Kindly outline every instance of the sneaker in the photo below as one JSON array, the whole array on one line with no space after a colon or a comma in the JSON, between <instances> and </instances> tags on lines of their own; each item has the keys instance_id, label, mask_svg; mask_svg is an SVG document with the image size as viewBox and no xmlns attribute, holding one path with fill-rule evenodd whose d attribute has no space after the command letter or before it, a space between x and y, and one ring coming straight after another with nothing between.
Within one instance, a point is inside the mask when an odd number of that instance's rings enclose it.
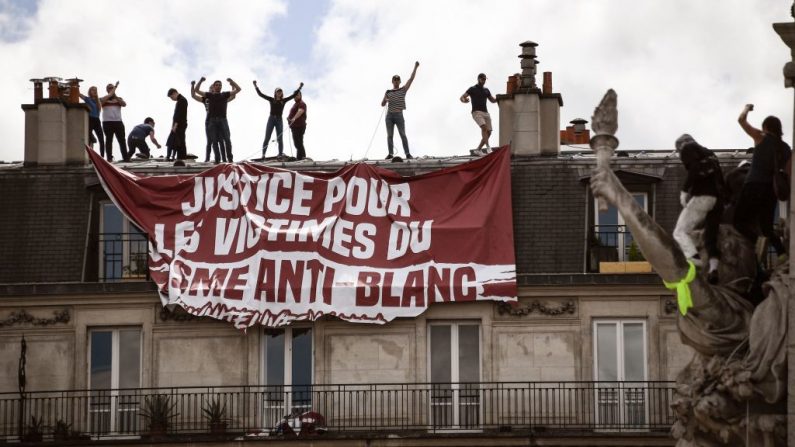
<instances>
[{"instance_id":1,"label":"sneaker","mask_svg":"<svg viewBox=\"0 0 795 447\"><path fill-rule=\"evenodd\" d=\"M406 153L406 157L405 157L408 161L408 159L412 159L414 158L410 153Z\"/></svg>"},{"instance_id":2,"label":"sneaker","mask_svg":"<svg viewBox=\"0 0 795 447\"><path fill-rule=\"evenodd\" d=\"M186 158L189 159L198 159L198 156L193 154L188 153L187 155L186 153Z\"/></svg>"},{"instance_id":3,"label":"sneaker","mask_svg":"<svg viewBox=\"0 0 795 447\"><path fill-rule=\"evenodd\" d=\"M391 153L387 155L386 160L387 160L393 159L393 153L392 155Z\"/></svg>"},{"instance_id":4,"label":"sneaker","mask_svg":"<svg viewBox=\"0 0 795 447\"><path fill-rule=\"evenodd\" d=\"M693 256L687 259L691 261L692 261L695 266L698 267L703 267L704 264L702 259L698 253Z\"/></svg>"},{"instance_id":5,"label":"sneaker","mask_svg":"<svg viewBox=\"0 0 795 447\"><path fill-rule=\"evenodd\" d=\"M152 157L148 154L138 153L134 155L138 158L144 159L148 159Z\"/></svg>"}]
</instances>

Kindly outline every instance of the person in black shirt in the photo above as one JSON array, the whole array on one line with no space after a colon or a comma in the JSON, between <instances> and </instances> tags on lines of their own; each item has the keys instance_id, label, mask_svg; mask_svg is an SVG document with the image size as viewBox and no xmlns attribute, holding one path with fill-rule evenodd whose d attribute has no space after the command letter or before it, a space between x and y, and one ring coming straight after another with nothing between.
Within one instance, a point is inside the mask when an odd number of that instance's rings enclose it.
<instances>
[{"instance_id":1,"label":"person in black shirt","mask_svg":"<svg viewBox=\"0 0 795 447\"><path fill-rule=\"evenodd\" d=\"M209 103L207 99L196 94L196 81L191 81L191 96L194 100L203 104L206 113L205 124L206 146L206 151L205 162L209 162L211 151L214 155L215 163L226 162L226 156L225 143L222 138L214 148L210 137L209 120ZM227 101L233 100L235 98L232 98Z\"/></svg>"},{"instance_id":2,"label":"person in black shirt","mask_svg":"<svg viewBox=\"0 0 795 447\"><path fill-rule=\"evenodd\" d=\"M277 134L278 152L278 156L283 156L283 124L282 117L285 104L294 98L301 90L303 86L303 82L301 82L297 90L291 95L285 98L281 88L276 88L273 97L264 94L259 90L256 79L253 83L257 93L260 97L268 101L270 105L270 113L267 121L265 138L262 145L262 159L264 159L271 135L275 127Z\"/></svg>"},{"instance_id":3,"label":"person in black shirt","mask_svg":"<svg viewBox=\"0 0 795 447\"><path fill-rule=\"evenodd\" d=\"M687 176L680 194L680 201L683 208L677 221L673 236L687 258L700 262L698 251L690 233L700 225L705 223L704 238L704 243L709 259L709 273L708 278L712 284L717 283L717 276L720 254L718 249L717 238L720 220L723 209L722 194L724 190L723 184L724 180L719 161L712 151L700 145L688 134L684 134L676 140L676 147L680 154L680 158L687 172Z\"/></svg>"},{"instance_id":4,"label":"person in black shirt","mask_svg":"<svg viewBox=\"0 0 795 447\"><path fill-rule=\"evenodd\" d=\"M487 99L495 104L496 100L488 89L484 87L487 78L483 72L478 75L477 84L469 88L460 98L461 102L466 103L470 102L470 96L472 100L472 116L474 120L481 129L481 140L476 150L479 151L483 148L482 153L487 153L490 147L488 141L492 131L492 125L490 116L487 109Z\"/></svg>"},{"instance_id":5,"label":"person in black shirt","mask_svg":"<svg viewBox=\"0 0 795 447\"><path fill-rule=\"evenodd\" d=\"M757 240L757 233L754 227L758 225L760 231L768 240L778 255L786 254L786 249L775 232L773 226L777 201L773 187L773 180L776 165L783 167L791 155L791 148L782 139L783 132L780 120L774 116L769 116L763 121L761 130L750 125L747 120L748 113L753 110L753 104L748 104L744 108L738 119L739 124L748 135L753 139L755 144L750 169L742 188L734 214L734 225L741 234L753 242Z\"/></svg>"},{"instance_id":6,"label":"person in black shirt","mask_svg":"<svg viewBox=\"0 0 795 447\"><path fill-rule=\"evenodd\" d=\"M203 76L196 85L195 92L197 96L208 102L208 113L207 126L210 139L213 145L213 149L220 153L219 142L223 141L225 145L226 161L233 162L232 147L230 133L227 117L227 103L236 97L236 96L242 89L230 78L226 78L232 87L231 92L221 92L222 84L220 80L214 81L209 92L205 92L201 91L201 84L207 79Z\"/></svg>"},{"instance_id":7,"label":"person in black shirt","mask_svg":"<svg viewBox=\"0 0 795 447\"><path fill-rule=\"evenodd\" d=\"M171 132L174 136L172 149L176 152L176 160L183 160L187 158L186 144L185 139L185 134L187 126L187 110L188 104L186 99L173 88L169 88L167 95L169 98L176 102L172 123Z\"/></svg>"}]
</instances>

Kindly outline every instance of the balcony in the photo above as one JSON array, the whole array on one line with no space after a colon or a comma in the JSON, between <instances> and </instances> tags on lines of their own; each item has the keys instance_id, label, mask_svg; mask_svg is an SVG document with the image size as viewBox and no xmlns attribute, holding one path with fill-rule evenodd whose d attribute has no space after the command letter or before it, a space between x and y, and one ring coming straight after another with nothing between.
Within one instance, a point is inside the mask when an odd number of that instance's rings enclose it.
<instances>
[{"instance_id":1,"label":"balcony","mask_svg":"<svg viewBox=\"0 0 795 447\"><path fill-rule=\"evenodd\" d=\"M135 232L133 233L100 233L95 235L94 240L99 251L98 281L103 282L126 281L140 281L149 279L148 262L148 241L145 233Z\"/></svg>"},{"instance_id":2,"label":"balcony","mask_svg":"<svg viewBox=\"0 0 795 447\"><path fill-rule=\"evenodd\" d=\"M633 240L632 235L626 225L593 225L589 236L588 257L588 273L647 273L651 271L650 265L645 260L637 245Z\"/></svg>"},{"instance_id":3,"label":"balcony","mask_svg":"<svg viewBox=\"0 0 795 447\"><path fill-rule=\"evenodd\" d=\"M675 419L672 410L674 384L669 382L479 382L473 383L350 384L329 385L209 387L197 387L30 392L21 400L18 393L0 393L0 441L31 440L30 435L38 432L43 440L75 440L150 439L154 436L197 439L205 437L278 436L273 430L287 414L299 415L309 411L320 413L325 419L326 437L331 438L365 432L391 434L423 432L427 434L519 432L616 433L667 433ZM217 403L215 425L208 419L213 401ZM38 429L32 428L34 419L40 423ZM295 432L300 433L300 424L294 424Z\"/></svg>"}]
</instances>

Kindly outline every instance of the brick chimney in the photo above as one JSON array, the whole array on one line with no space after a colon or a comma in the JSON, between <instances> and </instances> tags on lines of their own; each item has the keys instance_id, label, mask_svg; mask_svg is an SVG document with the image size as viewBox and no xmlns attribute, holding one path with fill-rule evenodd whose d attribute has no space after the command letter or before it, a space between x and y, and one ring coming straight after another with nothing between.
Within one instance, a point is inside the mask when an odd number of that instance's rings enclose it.
<instances>
[{"instance_id":1,"label":"brick chimney","mask_svg":"<svg viewBox=\"0 0 795 447\"><path fill-rule=\"evenodd\" d=\"M539 62L536 57L536 42L527 41L520 44L522 51L519 57L522 70L517 87L510 93L497 95L500 116L499 145L511 144L513 154L526 156L545 155L558 155L560 147L560 108L563 104L561 95L552 91L552 72L543 73L543 90L538 87L535 77Z\"/></svg>"},{"instance_id":2,"label":"brick chimney","mask_svg":"<svg viewBox=\"0 0 795 447\"><path fill-rule=\"evenodd\" d=\"M587 120L579 118L570 121L571 126L567 126L565 129L560 131L560 144L589 144L590 138L590 130L586 128Z\"/></svg>"},{"instance_id":3,"label":"brick chimney","mask_svg":"<svg viewBox=\"0 0 795 447\"><path fill-rule=\"evenodd\" d=\"M22 104L21 107L25 114L24 164L28 166L45 165L84 164L88 161L84 146L88 141L88 106L80 103L79 84L82 80L75 78L69 79L64 82L58 77L30 79L34 84L34 104ZM47 84L48 97L44 98L43 84Z\"/></svg>"}]
</instances>

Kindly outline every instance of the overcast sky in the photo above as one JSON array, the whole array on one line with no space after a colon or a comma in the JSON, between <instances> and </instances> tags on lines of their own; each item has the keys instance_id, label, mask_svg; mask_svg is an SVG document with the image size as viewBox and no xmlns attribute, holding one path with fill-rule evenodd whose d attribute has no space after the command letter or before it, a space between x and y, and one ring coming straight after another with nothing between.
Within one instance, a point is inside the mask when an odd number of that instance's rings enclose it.
<instances>
[{"instance_id":1,"label":"overcast sky","mask_svg":"<svg viewBox=\"0 0 795 447\"><path fill-rule=\"evenodd\" d=\"M49 76L84 78L83 88L120 81L118 92L128 103L122 114L128 130L151 115L164 142L175 104L165 96L171 86L188 96L190 80L205 76L210 80L232 78L244 89L228 109L235 159L259 157L269 104L257 96L251 82L256 78L262 90L271 93L278 86L290 92L304 81L304 98L308 106L307 155L315 160L381 158L387 153L380 103L394 73L407 79L415 59L422 64L407 98L406 128L414 156L462 155L478 144L479 132L459 96L485 71L492 93L504 93L507 76L519 71L519 43L528 39L538 43L539 71L553 71L553 89L562 94L561 127L578 116L588 119L607 87L616 89L619 99L619 136L622 149L671 149L676 136L686 131L709 148L745 148L752 144L735 121L745 102L757 105L750 121L757 126L768 113L783 120L786 140L792 141L793 92L783 87L782 67L791 55L770 24L789 21L790 0L520 0L512 1L416 0L370 0L148 1L0 0L0 81L5 91L0 107L0 161L23 159L24 120L20 104L33 102L31 78ZM191 99L189 106L188 150L204 158L204 107ZM497 106L489 105L497 128ZM286 153L290 153L289 135L285 135Z\"/></svg>"}]
</instances>

